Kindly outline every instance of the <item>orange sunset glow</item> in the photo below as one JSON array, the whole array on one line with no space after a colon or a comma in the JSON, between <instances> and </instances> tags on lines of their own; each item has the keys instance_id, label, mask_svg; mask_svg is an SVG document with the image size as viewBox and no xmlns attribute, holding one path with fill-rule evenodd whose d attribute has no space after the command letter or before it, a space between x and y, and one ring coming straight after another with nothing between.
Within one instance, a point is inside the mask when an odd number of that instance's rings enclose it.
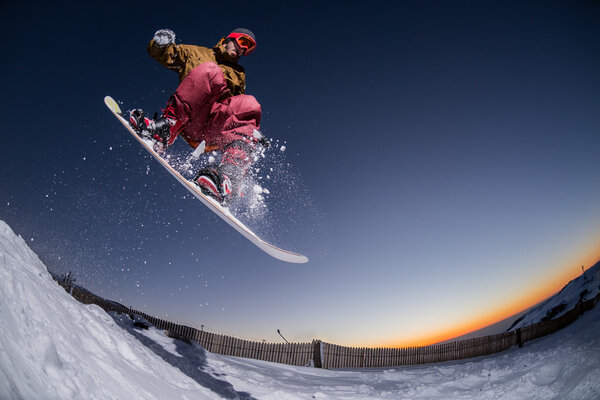
<instances>
[{"instance_id":1,"label":"orange sunset glow","mask_svg":"<svg viewBox=\"0 0 600 400\"><path fill-rule=\"evenodd\" d=\"M381 346L395 348L415 346L426 346L450 340L481 329L499 322L532 307L550 297L560 291L568 282L582 274L581 264L586 270L599 261L600 245L596 245L584 256L578 259L573 265L580 265L577 267L569 267L564 269L563 273L557 275L548 279L544 284L522 295L519 299L485 315L475 317L469 320L460 326L444 328L437 332L424 336L417 337L400 342L392 342L381 344Z\"/></svg>"}]
</instances>

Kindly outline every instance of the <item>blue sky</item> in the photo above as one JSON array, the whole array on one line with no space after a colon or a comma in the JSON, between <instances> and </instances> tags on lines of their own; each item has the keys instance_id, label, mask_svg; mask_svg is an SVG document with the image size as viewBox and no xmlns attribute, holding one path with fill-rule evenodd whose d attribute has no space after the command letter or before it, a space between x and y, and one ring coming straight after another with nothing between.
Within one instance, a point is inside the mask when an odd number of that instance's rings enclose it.
<instances>
[{"instance_id":1,"label":"blue sky","mask_svg":"<svg viewBox=\"0 0 600 400\"><path fill-rule=\"evenodd\" d=\"M257 2L207 4L34 2L2 2L1 12L3 110L0 188L0 217L25 238L50 268L61 273L72 269L80 284L105 296L165 318L248 339L278 341L277 328L291 340L304 341L318 338L340 344L375 346L423 343L500 319L543 299L600 257L600 28L600 5L593 2L412 2L371 2L352 7L339 3L273 4ZM148 57L145 47L157 28L172 28L180 43L211 46L236 26L251 28L257 36L258 50L241 61L248 73L247 91L263 104L262 132L286 146L286 152L272 151L260 168L275 170L264 186L270 191L267 215L246 220L259 233L276 244L306 254L312 261L302 266L284 264L265 255L204 208L137 145L104 107L102 100L107 93L124 102L124 107L159 110L178 84L177 76Z\"/></svg>"}]
</instances>

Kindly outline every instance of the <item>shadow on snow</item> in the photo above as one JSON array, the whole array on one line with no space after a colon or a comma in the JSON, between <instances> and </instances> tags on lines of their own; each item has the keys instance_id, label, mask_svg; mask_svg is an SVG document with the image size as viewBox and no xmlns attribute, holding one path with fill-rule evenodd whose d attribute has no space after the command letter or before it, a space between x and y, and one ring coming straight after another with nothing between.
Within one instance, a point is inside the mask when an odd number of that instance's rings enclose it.
<instances>
[{"instance_id":1,"label":"shadow on snow","mask_svg":"<svg viewBox=\"0 0 600 400\"><path fill-rule=\"evenodd\" d=\"M176 351L181 356L178 356L168 351L158 342L143 334L140 329L134 326L135 321L130 319L126 314L109 313L118 325L136 338L141 343L148 348L165 361L178 369L202 386L227 399L251 400L255 400L249 393L236 391L230 383L223 380L217 379L218 374L213 375L206 371L207 367L207 363L206 350L201 347L198 343L194 342L188 344L180 340L173 339L169 339L165 336L165 340L172 340ZM136 321L145 321L136 315ZM150 329L154 328L151 324L146 322L151 327ZM158 331L161 335L163 331Z\"/></svg>"}]
</instances>

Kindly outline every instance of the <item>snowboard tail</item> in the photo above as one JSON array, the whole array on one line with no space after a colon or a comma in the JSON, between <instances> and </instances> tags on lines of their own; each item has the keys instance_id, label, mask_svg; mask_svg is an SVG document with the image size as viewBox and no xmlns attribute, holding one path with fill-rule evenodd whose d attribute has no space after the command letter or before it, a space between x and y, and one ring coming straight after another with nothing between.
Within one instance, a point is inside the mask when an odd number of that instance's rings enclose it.
<instances>
[{"instance_id":1,"label":"snowboard tail","mask_svg":"<svg viewBox=\"0 0 600 400\"><path fill-rule=\"evenodd\" d=\"M106 96L104 99L105 104L109 109L119 120L136 140L181 184L193 195L212 211L247 239L269 255L279 260L291 263L305 263L309 260L306 256L283 249L273 245L260 238L233 215L229 210L224 207L214 199L204 194L197 185L185 178L154 150L154 141L140 137L131 126L123 114L117 102L111 96Z\"/></svg>"}]
</instances>

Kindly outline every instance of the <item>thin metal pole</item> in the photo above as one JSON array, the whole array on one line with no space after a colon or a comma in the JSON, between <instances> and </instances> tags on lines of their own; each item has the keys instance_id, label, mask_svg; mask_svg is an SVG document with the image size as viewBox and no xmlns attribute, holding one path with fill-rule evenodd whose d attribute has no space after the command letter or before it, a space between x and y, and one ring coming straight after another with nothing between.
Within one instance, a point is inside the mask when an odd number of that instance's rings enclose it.
<instances>
[{"instance_id":1,"label":"thin metal pole","mask_svg":"<svg viewBox=\"0 0 600 400\"><path fill-rule=\"evenodd\" d=\"M289 344L289 343L286 338L282 335L279 329L277 329L277 333L283 338L285 342Z\"/></svg>"}]
</instances>

